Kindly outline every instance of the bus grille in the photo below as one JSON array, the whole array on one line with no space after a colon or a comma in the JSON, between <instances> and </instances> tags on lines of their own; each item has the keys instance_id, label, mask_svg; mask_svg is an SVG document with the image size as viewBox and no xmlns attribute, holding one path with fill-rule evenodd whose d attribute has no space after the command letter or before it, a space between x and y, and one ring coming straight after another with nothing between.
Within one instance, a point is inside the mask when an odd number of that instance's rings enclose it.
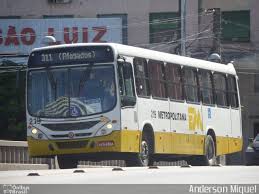
<instances>
[{"instance_id":1,"label":"bus grille","mask_svg":"<svg viewBox=\"0 0 259 194\"><path fill-rule=\"evenodd\" d=\"M75 137L80 137L89 136L93 133L79 133L75 134ZM70 136L67 134L63 134L65 135L50 135L54 138L67 138Z\"/></svg>"},{"instance_id":2,"label":"bus grille","mask_svg":"<svg viewBox=\"0 0 259 194\"><path fill-rule=\"evenodd\" d=\"M43 124L41 125L53 131L65 131L80 130L89 129L91 128L100 122L99 120L95 121L82 122L76 123L61 123L47 124Z\"/></svg>"},{"instance_id":3,"label":"bus grille","mask_svg":"<svg viewBox=\"0 0 259 194\"><path fill-rule=\"evenodd\" d=\"M69 141L67 142L56 142L57 145L59 149L72 149L85 148L87 146L88 142L89 141Z\"/></svg>"}]
</instances>

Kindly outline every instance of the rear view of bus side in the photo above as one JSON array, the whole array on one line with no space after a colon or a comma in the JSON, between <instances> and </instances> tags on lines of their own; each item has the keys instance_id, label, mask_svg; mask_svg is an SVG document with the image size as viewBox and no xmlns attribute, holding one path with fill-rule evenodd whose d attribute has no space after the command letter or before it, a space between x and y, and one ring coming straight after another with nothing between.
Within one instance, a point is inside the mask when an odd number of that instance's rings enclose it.
<instances>
[{"instance_id":1,"label":"rear view of bus side","mask_svg":"<svg viewBox=\"0 0 259 194\"><path fill-rule=\"evenodd\" d=\"M163 53L141 49L130 49L120 45L118 48L119 55L133 65L137 100L136 109L134 113L138 123L138 127L142 135L141 150L140 150L142 157L146 158L150 155L148 162L144 160L144 164L152 165L154 160L170 160L174 158L183 157L192 165L211 165L219 163L219 156L240 151L242 150L242 132L241 113L238 86L238 78L232 64L225 65ZM122 127L128 125L129 118L133 118L130 114L128 108L122 108ZM138 160L129 160L129 166L138 164Z\"/></svg>"}]
</instances>

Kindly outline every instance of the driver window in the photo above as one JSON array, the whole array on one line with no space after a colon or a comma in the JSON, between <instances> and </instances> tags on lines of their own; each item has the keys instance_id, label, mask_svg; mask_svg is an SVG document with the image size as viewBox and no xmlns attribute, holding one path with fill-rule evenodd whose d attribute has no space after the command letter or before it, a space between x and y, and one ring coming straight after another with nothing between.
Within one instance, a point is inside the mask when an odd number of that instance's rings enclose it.
<instances>
[{"instance_id":1,"label":"driver window","mask_svg":"<svg viewBox=\"0 0 259 194\"><path fill-rule=\"evenodd\" d=\"M126 62L124 64L120 63L119 64L118 68L119 82L120 95L123 96L131 97L135 97L134 87L133 74L132 68L130 63Z\"/></svg>"}]
</instances>

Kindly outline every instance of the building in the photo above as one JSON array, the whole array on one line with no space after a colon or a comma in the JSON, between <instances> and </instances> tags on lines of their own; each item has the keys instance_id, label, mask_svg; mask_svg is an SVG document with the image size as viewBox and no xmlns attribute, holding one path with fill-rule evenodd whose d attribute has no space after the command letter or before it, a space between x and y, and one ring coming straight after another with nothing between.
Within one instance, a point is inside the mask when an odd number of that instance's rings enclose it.
<instances>
[{"instance_id":1,"label":"building","mask_svg":"<svg viewBox=\"0 0 259 194\"><path fill-rule=\"evenodd\" d=\"M11 19L17 19L21 20L26 19L49 19L94 18L117 18L119 23L115 25L108 25L109 28L120 31L122 37L117 41L126 44L140 46L172 53L179 53L181 44L184 41L186 45L186 53L190 56L207 59L214 52L222 54L223 62L228 62L233 61L239 75L239 81L241 97L241 102L243 106L243 123L244 149L248 144L248 137L254 137L259 131L259 91L259 59L258 54L259 50L259 22L257 22L259 5L258 1L254 0L230 0L226 1L218 0L186 0L186 15L185 26L186 36L181 38L181 4L184 1L178 0L111 0L104 1L100 0L25 0L21 1L7 0L2 0L0 10L0 19L4 20ZM244 155L233 156L230 163L239 163L244 162ZM8 29L0 29L0 48L4 46L4 35ZM69 38L72 33L72 23L66 23L71 29ZM22 41L29 42L30 38L26 38ZM51 33L47 30L43 33Z\"/></svg>"}]
</instances>

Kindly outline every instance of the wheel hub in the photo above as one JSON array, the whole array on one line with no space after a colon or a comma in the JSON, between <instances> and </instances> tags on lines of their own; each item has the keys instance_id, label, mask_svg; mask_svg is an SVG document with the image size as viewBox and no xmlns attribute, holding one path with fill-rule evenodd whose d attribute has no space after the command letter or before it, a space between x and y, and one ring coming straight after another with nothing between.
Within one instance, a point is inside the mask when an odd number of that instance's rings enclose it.
<instances>
[{"instance_id":1,"label":"wheel hub","mask_svg":"<svg viewBox=\"0 0 259 194\"><path fill-rule=\"evenodd\" d=\"M206 156L208 161L209 165L211 165L215 164L216 161L214 160L216 160L215 155L214 145L212 141L209 141L208 144Z\"/></svg>"},{"instance_id":2,"label":"wheel hub","mask_svg":"<svg viewBox=\"0 0 259 194\"><path fill-rule=\"evenodd\" d=\"M142 141L141 146L140 158L144 166L147 166L148 164L148 160L149 152L148 145L146 141Z\"/></svg>"}]
</instances>

